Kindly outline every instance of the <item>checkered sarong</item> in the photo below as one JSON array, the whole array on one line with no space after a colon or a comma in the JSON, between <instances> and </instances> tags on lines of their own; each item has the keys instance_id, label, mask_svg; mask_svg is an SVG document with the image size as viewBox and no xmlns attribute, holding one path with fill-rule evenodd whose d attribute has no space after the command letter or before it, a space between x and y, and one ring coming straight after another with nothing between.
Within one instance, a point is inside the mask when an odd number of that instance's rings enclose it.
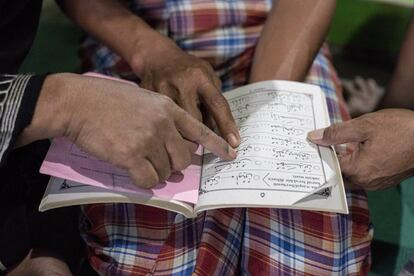
<instances>
[{"instance_id":1,"label":"checkered sarong","mask_svg":"<svg viewBox=\"0 0 414 276\"><path fill-rule=\"evenodd\" d=\"M193 272L200 275L236 275L240 274L263 275L366 275L370 266L370 244L372 237L366 194L361 191L346 192L350 214L346 215L330 213L280 209L250 209L242 208L207 211L194 219L187 219L182 215L142 205L124 204L101 204L84 206L81 228L89 249L89 256L92 267L103 275L189 275ZM224 91L246 83L256 42L270 6L270 1L259 0L243 1L235 0L229 1L148 0L131 2L131 9L161 32L175 40L182 49L210 62L222 80ZM317 56L306 81L320 86L326 95L331 121L336 122L349 118L336 74L328 57L328 52L325 47ZM85 69L130 79L135 79L126 63L108 49L88 37L82 50Z\"/></svg>"}]
</instances>

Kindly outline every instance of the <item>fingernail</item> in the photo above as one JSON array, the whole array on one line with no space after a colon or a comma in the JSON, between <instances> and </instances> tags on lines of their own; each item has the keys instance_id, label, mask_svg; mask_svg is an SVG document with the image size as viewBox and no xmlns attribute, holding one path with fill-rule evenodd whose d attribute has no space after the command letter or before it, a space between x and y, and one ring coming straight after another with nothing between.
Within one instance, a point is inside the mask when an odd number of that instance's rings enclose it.
<instances>
[{"instance_id":1,"label":"fingernail","mask_svg":"<svg viewBox=\"0 0 414 276\"><path fill-rule=\"evenodd\" d=\"M240 141L240 139L236 137L236 135L232 133L230 133L227 137L227 141L229 142L232 147L237 147L239 145Z\"/></svg>"},{"instance_id":2,"label":"fingernail","mask_svg":"<svg viewBox=\"0 0 414 276\"><path fill-rule=\"evenodd\" d=\"M323 127L322 129L318 129L310 132L308 134L308 139L313 140L311 141L315 141L322 140L323 139L324 129Z\"/></svg>"},{"instance_id":3,"label":"fingernail","mask_svg":"<svg viewBox=\"0 0 414 276\"><path fill-rule=\"evenodd\" d=\"M232 160L236 159L237 155L237 154L236 150L231 147L230 146L228 152L230 157Z\"/></svg>"}]
</instances>

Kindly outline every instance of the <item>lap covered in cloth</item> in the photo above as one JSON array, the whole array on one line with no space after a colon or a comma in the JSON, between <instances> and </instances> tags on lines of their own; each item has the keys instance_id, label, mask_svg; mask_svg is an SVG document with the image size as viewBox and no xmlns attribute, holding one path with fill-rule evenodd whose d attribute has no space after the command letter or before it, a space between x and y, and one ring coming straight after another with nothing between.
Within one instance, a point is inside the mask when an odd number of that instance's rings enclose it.
<instances>
[{"instance_id":1,"label":"lap covered in cloth","mask_svg":"<svg viewBox=\"0 0 414 276\"><path fill-rule=\"evenodd\" d=\"M194 219L187 219L179 214L142 205L124 204L101 204L84 206L81 227L84 239L88 246L90 263L95 270L104 275L189 275L193 272L200 275L237 275L241 274L264 275L367 275L370 265L370 246L372 234L366 195L363 191L347 191L349 215L298 210L242 208L207 211ZM262 0L250 1L236 1L142 0L129 2L131 9L157 30L173 39L182 49L211 63L222 81L223 92L247 83L256 44L272 2ZM331 123L349 119L338 78L329 58L328 50L325 46L318 54L307 77L307 82L320 86L326 95ZM125 61L92 38L87 38L82 45L81 53L85 71L93 71L138 81Z\"/></svg>"}]
</instances>

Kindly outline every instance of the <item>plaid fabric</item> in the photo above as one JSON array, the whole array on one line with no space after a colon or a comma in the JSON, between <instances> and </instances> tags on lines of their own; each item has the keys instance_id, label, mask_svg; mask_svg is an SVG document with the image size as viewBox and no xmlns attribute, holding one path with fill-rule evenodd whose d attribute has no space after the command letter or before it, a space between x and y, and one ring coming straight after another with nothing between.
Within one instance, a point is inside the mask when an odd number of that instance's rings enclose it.
<instances>
[{"instance_id":1,"label":"plaid fabric","mask_svg":"<svg viewBox=\"0 0 414 276\"><path fill-rule=\"evenodd\" d=\"M138 0L129 2L132 11L143 19L162 34L167 35L176 42L178 46L187 52L204 59L212 65L222 80L223 89L227 90L245 84L249 74L254 49L267 15L271 7L272 0L251 0L247 1L235 0L230 1L224 0L205 1L179 0ZM128 64L108 48L99 43L90 36L84 42L80 52L83 61L82 66L85 72L91 71L136 81L137 78L131 70Z\"/></svg>"},{"instance_id":2,"label":"plaid fabric","mask_svg":"<svg viewBox=\"0 0 414 276\"><path fill-rule=\"evenodd\" d=\"M84 238L88 245L91 266L102 275L189 275L193 273L200 275L366 275L370 266L370 245L372 234L366 195L361 191L347 192L350 215L317 212L279 209L225 209L210 211L201 214L195 219L187 219L182 215L142 205L122 204L101 204L84 206L81 227ZM203 1L169 0L163 1L142 1L131 3L131 8L138 14L145 14L144 18L154 27L173 38L183 49L211 62L222 80L224 90L246 83L253 54L253 48L270 5L267 1ZM328 58L328 51L326 47L318 55L310 71L307 81L320 86L326 95L331 121L338 122L349 118L335 71ZM131 78L131 73L125 62L92 39L88 39L83 48L86 70L93 70L111 75ZM253 37L252 42L244 37ZM251 26L245 22L253 22Z\"/></svg>"}]
</instances>

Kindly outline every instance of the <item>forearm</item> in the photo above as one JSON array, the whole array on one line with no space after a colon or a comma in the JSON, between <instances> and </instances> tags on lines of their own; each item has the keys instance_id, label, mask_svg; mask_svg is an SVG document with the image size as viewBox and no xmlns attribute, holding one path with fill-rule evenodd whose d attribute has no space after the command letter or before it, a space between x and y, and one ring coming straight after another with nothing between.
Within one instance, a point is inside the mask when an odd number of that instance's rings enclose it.
<instances>
[{"instance_id":1,"label":"forearm","mask_svg":"<svg viewBox=\"0 0 414 276\"><path fill-rule=\"evenodd\" d=\"M335 10L336 1L332 0L314 0L310 1L296 0L279 0L274 2L272 9L266 22L256 49L250 79L251 82L273 79L277 79L301 81L304 79L312 63L314 58L323 42L329 27L330 22Z\"/></svg>"},{"instance_id":2,"label":"forearm","mask_svg":"<svg viewBox=\"0 0 414 276\"><path fill-rule=\"evenodd\" d=\"M15 146L22 146L38 140L62 136L66 135L66 127L70 119L70 109L68 106L70 102L69 98L78 98L75 94L76 90L71 89L72 93L65 93L70 87L74 89L74 83L69 84L67 81L78 76L77 74L63 73L53 74L46 77L40 90L38 98L35 107L33 111L33 115L29 123L19 135Z\"/></svg>"},{"instance_id":3,"label":"forearm","mask_svg":"<svg viewBox=\"0 0 414 276\"><path fill-rule=\"evenodd\" d=\"M83 1L85 0L64 0L64 5L66 13L79 25L86 31L109 47L127 61L138 73L145 62L145 58L149 49L153 50L161 44L169 43L170 41L154 30L142 20L131 12L123 1L117 0Z\"/></svg>"},{"instance_id":4,"label":"forearm","mask_svg":"<svg viewBox=\"0 0 414 276\"><path fill-rule=\"evenodd\" d=\"M383 100L380 104L379 108L405 108L414 109L414 56L413 52L414 46L414 15L413 15L404 40L400 53L396 68L393 76L388 87L388 91Z\"/></svg>"}]
</instances>

